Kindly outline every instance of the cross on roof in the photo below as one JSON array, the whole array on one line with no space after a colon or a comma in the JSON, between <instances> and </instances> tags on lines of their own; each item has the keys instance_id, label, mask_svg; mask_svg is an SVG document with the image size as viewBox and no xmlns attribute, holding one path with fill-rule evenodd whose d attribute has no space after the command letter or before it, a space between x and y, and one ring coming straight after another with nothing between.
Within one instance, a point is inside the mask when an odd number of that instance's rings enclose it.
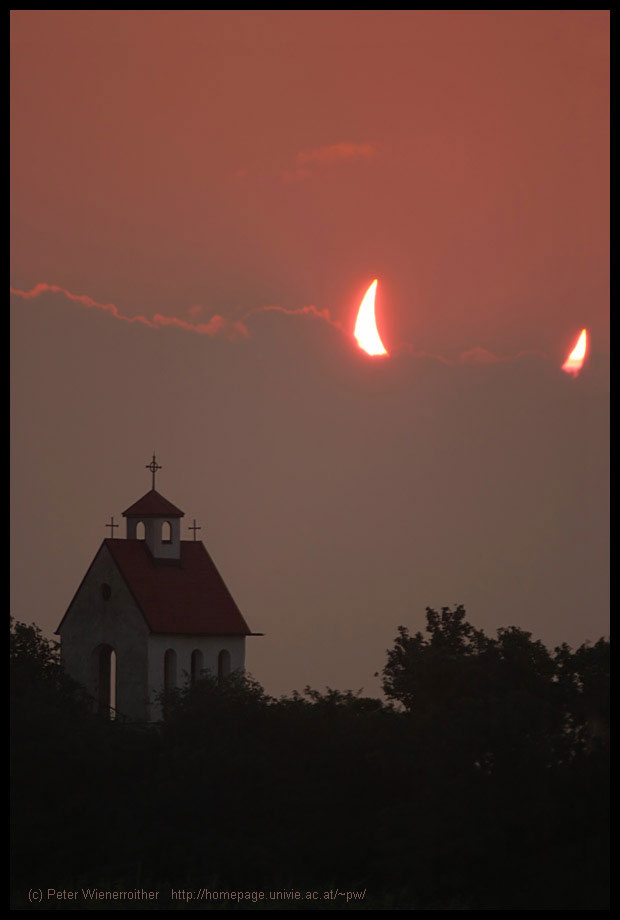
<instances>
[{"instance_id":1,"label":"cross on roof","mask_svg":"<svg viewBox=\"0 0 620 920\"><path fill-rule=\"evenodd\" d=\"M112 515L110 523L106 524L105 526L110 528L111 530L111 537L109 538L113 538L114 536L113 532L114 528L118 528L119 526L120 525L114 523L114 518Z\"/></svg>"},{"instance_id":2,"label":"cross on roof","mask_svg":"<svg viewBox=\"0 0 620 920\"><path fill-rule=\"evenodd\" d=\"M154 454L151 463L146 465L147 469L151 470L152 474L152 490L155 490L155 479L156 471L161 469L162 467L156 463L156 459L155 452Z\"/></svg>"},{"instance_id":3,"label":"cross on roof","mask_svg":"<svg viewBox=\"0 0 620 920\"><path fill-rule=\"evenodd\" d=\"M193 531L193 538L195 542L196 540L196 531L201 529L201 527L196 525L196 521L194 518L193 523L193 525L188 528L189 530Z\"/></svg>"}]
</instances>

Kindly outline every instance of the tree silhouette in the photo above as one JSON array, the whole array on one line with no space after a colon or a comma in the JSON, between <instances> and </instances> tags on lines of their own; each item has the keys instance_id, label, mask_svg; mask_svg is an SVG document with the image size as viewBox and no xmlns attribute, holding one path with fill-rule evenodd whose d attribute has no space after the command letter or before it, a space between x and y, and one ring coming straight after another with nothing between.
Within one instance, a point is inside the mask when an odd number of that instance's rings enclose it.
<instances>
[{"instance_id":1,"label":"tree silhouette","mask_svg":"<svg viewBox=\"0 0 620 920\"><path fill-rule=\"evenodd\" d=\"M412 636L401 626L382 675L388 703L349 691L311 689L275 700L253 679L235 673L220 681L207 676L167 695L164 722L147 727L99 718L85 694L61 671L55 646L34 627L14 623L11 631L13 874L18 909L29 907L22 894L31 887L95 885L123 889L143 884L163 890L171 887L367 888L366 909L603 909L607 902L607 702L609 643L604 640L572 651L566 644L551 652L518 627L501 628L494 639L473 627L460 607L427 611L427 631Z\"/></svg>"}]
</instances>

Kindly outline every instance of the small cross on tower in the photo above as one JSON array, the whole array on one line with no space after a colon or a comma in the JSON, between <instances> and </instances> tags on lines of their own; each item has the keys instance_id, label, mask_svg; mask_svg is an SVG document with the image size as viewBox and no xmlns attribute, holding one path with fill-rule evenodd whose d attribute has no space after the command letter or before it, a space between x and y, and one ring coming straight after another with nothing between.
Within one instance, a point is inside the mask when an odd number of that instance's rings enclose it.
<instances>
[{"instance_id":1,"label":"small cross on tower","mask_svg":"<svg viewBox=\"0 0 620 920\"><path fill-rule=\"evenodd\" d=\"M158 463L157 465L155 453L153 456L151 463L146 465L147 469L151 470L152 474L152 490L155 490L155 478L156 472L162 468Z\"/></svg>"},{"instance_id":2,"label":"small cross on tower","mask_svg":"<svg viewBox=\"0 0 620 920\"><path fill-rule=\"evenodd\" d=\"M114 538L114 534L113 532L114 528L118 528L119 526L120 525L114 523L114 518L115 517L111 516L111 522L104 526L111 528L111 534L110 538Z\"/></svg>"},{"instance_id":3,"label":"small cross on tower","mask_svg":"<svg viewBox=\"0 0 620 920\"><path fill-rule=\"evenodd\" d=\"M188 528L189 530L193 531L193 540L196 541L196 531L201 529L201 527L196 525L196 521L194 518L193 523L193 525Z\"/></svg>"}]
</instances>

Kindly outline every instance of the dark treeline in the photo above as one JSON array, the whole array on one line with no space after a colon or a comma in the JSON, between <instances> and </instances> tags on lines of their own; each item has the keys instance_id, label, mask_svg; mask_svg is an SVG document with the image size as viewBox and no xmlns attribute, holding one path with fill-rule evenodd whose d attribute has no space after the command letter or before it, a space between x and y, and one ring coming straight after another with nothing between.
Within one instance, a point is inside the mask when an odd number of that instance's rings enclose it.
<instances>
[{"instance_id":1,"label":"dark treeline","mask_svg":"<svg viewBox=\"0 0 620 920\"><path fill-rule=\"evenodd\" d=\"M219 684L208 677L166 699L166 721L147 728L103 719L92 712L91 703L60 668L55 649L36 628L15 623L11 631L13 866L14 905L26 907L25 892L34 887L160 887L164 901L170 888L367 890L366 899L354 909L607 909L608 693L609 643L603 639L573 651L565 644L552 652L518 628L502 629L493 639L468 624L462 607L427 612L427 635L400 630L382 673L386 702L350 692L309 690L275 701L253 680L233 677Z\"/></svg>"}]
</instances>

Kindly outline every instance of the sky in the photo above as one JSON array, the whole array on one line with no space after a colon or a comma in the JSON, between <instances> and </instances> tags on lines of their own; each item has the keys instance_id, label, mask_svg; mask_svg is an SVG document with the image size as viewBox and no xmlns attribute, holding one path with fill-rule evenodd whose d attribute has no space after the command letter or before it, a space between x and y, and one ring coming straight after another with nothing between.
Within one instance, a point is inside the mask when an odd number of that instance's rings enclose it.
<instances>
[{"instance_id":1,"label":"sky","mask_svg":"<svg viewBox=\"0 0 620 920\"><path fill-rule=\"evenodd\" d=\"M157 453L159 491L185 512L183 538L195 517L202 538L252 630L266 635L247 640L246 668L272 694L327 686L379 694L381 671L400 624L423 630L426 608L465 604L470 622L492 634L501 626L517 625L550 646L594 641L609 632L609 10L461 11L147 11L19 10L11 12L11 550L12 615L52 635L107 531L104 525L151 488L146 463ZM357 309L371 280L377 278L377 324L389 356L369 358L352 338ZM592 345L577 378L560 369L583 327Z\"/></svg>"}]
</instances>

